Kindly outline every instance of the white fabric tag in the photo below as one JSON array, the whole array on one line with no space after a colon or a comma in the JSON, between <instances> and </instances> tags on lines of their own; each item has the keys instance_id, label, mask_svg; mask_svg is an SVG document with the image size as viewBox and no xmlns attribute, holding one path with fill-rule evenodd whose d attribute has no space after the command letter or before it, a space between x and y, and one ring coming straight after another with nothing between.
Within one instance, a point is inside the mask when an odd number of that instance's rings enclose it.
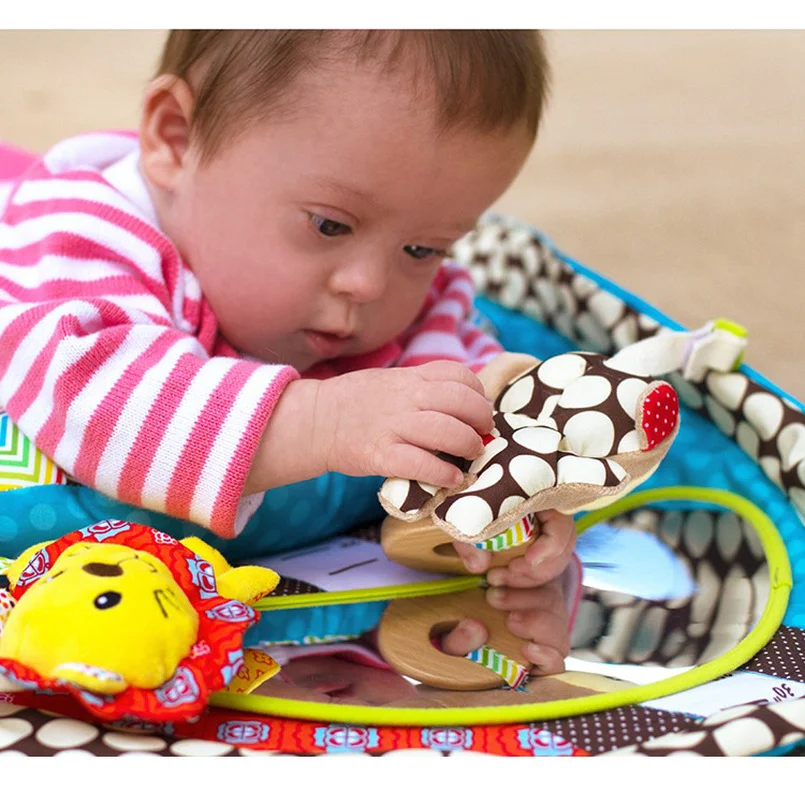
<instances>
[{"instance_id":1,"label":"white fabric tag","mask_svg":"<svg viewBox=\"0 0 805 805\"><path fill-rule=\"evenodd\" d=\"M748 704L770 704L787 700L805 697L805 683L785 679L755 672L739 671L728 676L673 695L654 700L643 702L643 706L661 710L688 714L705 718L729 707Z\"/></svg>"}]
</instances>

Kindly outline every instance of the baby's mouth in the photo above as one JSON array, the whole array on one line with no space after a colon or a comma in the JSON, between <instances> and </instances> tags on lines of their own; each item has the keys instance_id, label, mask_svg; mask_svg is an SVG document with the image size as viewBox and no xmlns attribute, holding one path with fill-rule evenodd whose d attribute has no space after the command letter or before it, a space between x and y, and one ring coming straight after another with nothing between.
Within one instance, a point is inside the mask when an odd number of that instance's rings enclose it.
<instances>
[{"instance_id":1,"label":"baby's mouth","mask_svg":"<svg viewBox=\"0 0 805 805\"><path fill-rule=\"evenodd\" d=\"M344 353L353 337L352 333L345 335L322 331L314 330L303 330L303 334L308 348L321 360L332 359Z\"/></svg>"}]
</instances>

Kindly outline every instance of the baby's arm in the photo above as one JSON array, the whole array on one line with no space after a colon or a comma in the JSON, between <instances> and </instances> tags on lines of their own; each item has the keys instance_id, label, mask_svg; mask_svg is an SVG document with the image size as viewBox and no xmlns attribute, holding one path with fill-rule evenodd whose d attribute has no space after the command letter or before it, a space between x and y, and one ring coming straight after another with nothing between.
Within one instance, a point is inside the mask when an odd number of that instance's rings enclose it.
<instances>
[{"instance_id":1,"label":"baby's arm","mask_svg":"<svg viewBox=\"0 0 805 805\"><path fill-rule=\"evenodd\" d=\"M359 370L326 380L298 380L289 385L280 399L263 435L247 485L247 491L256 491L333 471L356 476L378 475L410 478L437 486L458 486L464 475L453 465L436 455L437 451L474 460L483 451L482 435L492 428L492 413L479 379L467 368L452 361L436 361L420 367Z\"/></svg>"},{"instance_id":2,"label":"baby's arm","mask_svg":"<svg viewBox=\"0 0 805 805\"><path fill-rule=\"evenodd\" d=\"M44 171L23 182L11 198L0 225L0 403L35 444L77 480L122 501L196 522L223 536L234 536L259 504L259 497L243 498L243 489L260 436L282 391L299 374L288 366L268 366L229 355L213 356L215 327L190 325L196 297L185 292L179 256L167 240L141 218L115 190L91 173L51 177ZM200 330L209 344L190 334Z\"/></svg>"}]
</instances>

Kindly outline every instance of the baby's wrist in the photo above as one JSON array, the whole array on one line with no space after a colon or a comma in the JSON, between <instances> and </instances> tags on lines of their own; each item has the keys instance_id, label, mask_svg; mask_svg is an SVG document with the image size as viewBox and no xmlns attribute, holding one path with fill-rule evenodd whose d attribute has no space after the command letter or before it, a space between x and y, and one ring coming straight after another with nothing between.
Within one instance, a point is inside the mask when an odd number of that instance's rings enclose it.
<instances>
[{"instance_id":1,"label":"baby's wrist","mask_svg":"<svg viewBox=\"0 0 805 805\"><path fill-rule=\"evenodd\" d=\"M326 442L316 420L318 390L323 381L307 379L299 379L288 384L278 400L261 439L245 489L248 494L316 477L327 471Z\"/></svg>"}]
</instances>

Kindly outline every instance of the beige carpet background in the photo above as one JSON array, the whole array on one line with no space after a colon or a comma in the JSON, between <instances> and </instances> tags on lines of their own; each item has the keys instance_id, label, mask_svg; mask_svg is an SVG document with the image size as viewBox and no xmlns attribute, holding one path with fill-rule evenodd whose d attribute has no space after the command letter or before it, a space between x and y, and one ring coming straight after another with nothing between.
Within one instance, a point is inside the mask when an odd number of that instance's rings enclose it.
<instances>
[{"instance_id":1,"label":"beige carpet background","mask_svg":"<svg viewBox=\"0 0 805 805\"><path fill-rule=\"evenodd\" d=\"M805 31L691 32L684 31L560 32L549 34L555 76L553 98L540 140L526 168L496 208L537 225L568 253L641 296L691 328L717 316L733 317L751 330L747 362L800 399L805 399L805 262L802 257L805 212ZM153 69L164 34L155 31L33 32L0 31L0 139L41 150L63 136L89 129L135 126L141 89Z\"/></svg>"}]
</instances>

